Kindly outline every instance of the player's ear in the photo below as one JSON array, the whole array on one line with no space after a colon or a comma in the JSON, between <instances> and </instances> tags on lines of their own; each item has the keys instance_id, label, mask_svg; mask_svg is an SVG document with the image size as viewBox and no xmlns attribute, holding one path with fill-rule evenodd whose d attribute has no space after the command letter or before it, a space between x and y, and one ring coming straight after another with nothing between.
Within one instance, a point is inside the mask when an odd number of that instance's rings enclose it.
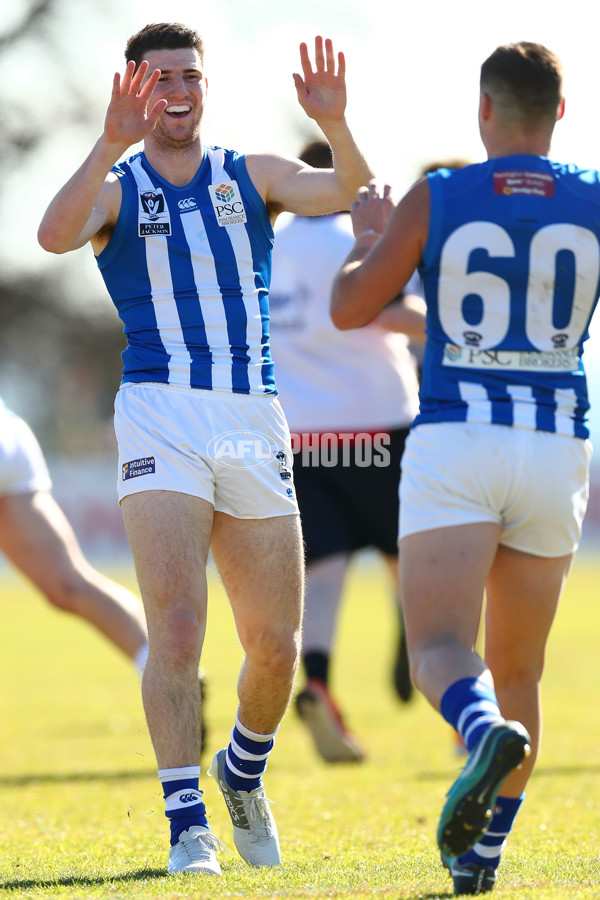
<instances>
[{"instance_id":1,"label":"player's ear","mask_svg":"<svg viewBox=\"0 0 600 900\"><path fill-rule=\"evenodd\" d=\"M556 121L558 121L562 119L564 115L565 111L565 98L563 97L560 101L557 112Z\"/></svg>"},{"instance_id":2,"label":"player's ear","mask_svg":"<svg viewBox=\"0 0 600 900\"><path fill-rule=\"evenodd\" d=\"M492 101L490 95L484 92L481 92L480 97L479 111L479 115L480 121L484 122L488 120L490 116L492 107Z\"/></svg>"}]
</instances>

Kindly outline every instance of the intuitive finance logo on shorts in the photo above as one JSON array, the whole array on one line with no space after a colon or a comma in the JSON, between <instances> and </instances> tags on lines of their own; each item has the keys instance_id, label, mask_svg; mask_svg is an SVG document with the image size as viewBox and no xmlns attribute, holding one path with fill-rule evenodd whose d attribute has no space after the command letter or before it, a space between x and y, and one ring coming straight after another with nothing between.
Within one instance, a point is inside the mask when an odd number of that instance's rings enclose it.
<instances>
[{"instance_id":1,"label":"intuitive finance logo on shorts","mask_svg":"<svg viewBox=\"0 0 600 900\"><path fill-rule=\"evenodd\" d=\"M207 448L210 455L215 462L228 468L254 468L267 465L275 459L278 450L267 436L258 432L242 431L231 431L214 437L209 443ZM280 466L282 461L278 460Z\"/></svg>"},{"instance_id":2,"label":"intuitive finance logo on shorts","mask_svg":"<svg viewBox=\"0 0 600 900\"><path fill-rule=\"evenodd\" d=\"M122 479L123 481L144 475L155 473L155 457L145 457L127 462L122 465Z\"/></svg>"}]
</instances>

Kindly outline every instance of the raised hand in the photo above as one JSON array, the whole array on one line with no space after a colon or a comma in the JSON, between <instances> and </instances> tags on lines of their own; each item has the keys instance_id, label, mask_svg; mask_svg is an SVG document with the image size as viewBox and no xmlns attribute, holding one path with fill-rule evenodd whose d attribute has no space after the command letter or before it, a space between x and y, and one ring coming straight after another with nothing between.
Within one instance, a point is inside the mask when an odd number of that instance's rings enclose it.
<instances>
[{"instance_id":1,"label":"raised hand","mask_svg":"<svg viewBox=\"0 0 600 900\"><path fill-rule=\"evenodd\" d=\"M149 65L147 61L142 61L136 72L134 61L129 61L122 79L118 72L114 76L111 100L106 115L104 129L105 139L110 143L121 144L127 147L144 139L154 128L159 117L168 104L166 99L159 100L148 110L149 100L162 72L156 68L144 83Z\"/></svg>"},{"instance_id":2,"label":"raised hand","mask_svg":"<svg viewBox=\"0 0 600 900\"><path fill-rule=\"evenodd\" d=\"M350 207L352 223L355 236L371 233L378 235L382 234L394 208L394 204L391 195L391 188L389 184L384 185L381 196L376 183L373 179L368 185L360 188L357 195L357 199L352 202Z\"/></svg>"},{"instance_id":3,"label":"raised hand","mask_svg":"<svg viewBox=\"0 0 600 900\"><path fill-rule=\"evenodd\" d=\"M300 44L300 56L304 78L297 73L293 75L299 102L308 116L318 121L322 119L343 119L346 105L345 61L343 53L339 52L337 58L337 68L331 40L316 36L315 41L315 68L313 69L306 43Z\"/></svg>"}]
</instances>

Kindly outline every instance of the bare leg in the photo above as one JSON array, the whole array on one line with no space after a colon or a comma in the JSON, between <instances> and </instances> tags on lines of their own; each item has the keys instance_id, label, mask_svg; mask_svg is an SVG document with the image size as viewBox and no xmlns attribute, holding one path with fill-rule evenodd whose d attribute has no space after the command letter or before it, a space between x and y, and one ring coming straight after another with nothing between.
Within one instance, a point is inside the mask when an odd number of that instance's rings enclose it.
<instances>
[{"instance_id":1,"label":"bare leg","mask_svg":"<svg viewBox=\"0 0 600 900\"><path fill-rule=\"evenodd\" d=\"M436 529L407 536L401 541L400 568L402 598L413 681L434 707L439 710L441 697L452 683L466 677L490 677L486 665L474 649L480 620L485 582L495 557L500 526L487 522L449 528Z\"/></svg>"},{"instance_id":2,"label":"bare leg","mask_svg":"<svg viewBox=\"0 0 600 900\"><path fill-rule=\"evenodd\" d=\"M207 593L206 566L213 516L213 506L202 499L179 493L163 491L150 491L126 497L121 504L147 617L149 636L149 655L142 682L142 692L147 722L159 769L198 765L200 752L199 739L200 701L198 687L198 668L206 625Z\"/></svg>"},{"instance_id":3,"label":"bare leg","mask_svg":"<svg viewBox=\"0 0 600 900\"><path fill-rule=\"evenodd\" d=\"M307 566L306 577L305 600L303 631L303 652L319 651L329 656L332 649L344 579L350 559L350 554L341 553L319 559Z\"/></svg>"},{"instance_id":4,"label":"bare leg","mask_svg":"<svg viewBox=\"0 0 600 900\"><path fill-rule=\"evenodd\" d=\"M413 694L413 685L411 679L402 606L399 578L399 556L383 555L383 559L391 580L393 592L393 598L397 616L397 638L392 669L392 681L396 693L402 702L409 702Z\"/></svg>"},{"instance_id":5,"label":"bare leg","mask_svg":"<svg viewBox=\"0 0 600 900\"><path fill-rule=\"evenodd\" d=\"M382 559L387 570L395 593L395 599L398 606L401 606L400 597L399 568L399 560L398 556L382 554Z\"/></svg>"},{"instance_id":6,"label":"bare leg","mask_svg":"<svg viewBox=\"0 0 600 900\"><path fill-rule=\"evenodd\" d=\"M132 659L146 642L146 627L142 608L138 599L128 590L102 575L89 564L82 553L73 530L61 509L49 492L42 491L31 494L6 495L0 498L0 548L5 555L46 597L56 608L77 615L94 626L117 647Z\"/></svg>"},{"instance_id":7,"label":"bare leg","mask_svg":"<svg viewBox=\"0 0 600 900\"><path fill-rule=\"evenodd\" d=\"M260 734L268 734L276 730L287 708L290 698L299 655L303 589L303 560L299 516L286 516L257 520L236 519L223 513L215 513L212 552L231 603L239 636L246 655L238 685L240 721L249 729Z\"/></svg>"},{"instance_id":8,"label":"bare leg","mask_svg":"<svg viewBox=\"0 0 600 900\"><path fill-rule=\"evenodd\" d=\"M504 717L522 722L528 730L531 738L531 755L507 778L501 790L504 796L520 796L533 769L539 748L541 729L540 683L544 662L545 647L559 600L572 560L572 555L558 558L541 558L500 547L487 582L486 645L485 656L492 673L500 709Z\"/></svg>"}]
</instances>

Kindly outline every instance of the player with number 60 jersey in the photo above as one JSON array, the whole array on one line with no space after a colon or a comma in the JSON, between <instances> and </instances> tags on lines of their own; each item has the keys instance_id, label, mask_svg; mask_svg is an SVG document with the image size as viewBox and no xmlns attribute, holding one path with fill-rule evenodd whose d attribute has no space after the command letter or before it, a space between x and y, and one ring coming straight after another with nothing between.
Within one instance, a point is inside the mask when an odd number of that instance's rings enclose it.
<instances>
[{"instance_id":1,"label":"player with number 60 jersey","mask_svg":"<svg viewBox=\"0 0 600 900\"><path fill-rule=\"evenodd\" d=\"M421 390L421 411L415 423L450 421L485 422L588 437L585 418L589 405L581 357L590 319L597 301L600 270L600 184L598 174L525 154L499 158L458 170L441 170L429 175L430 207L429 233L420 268L428 307L428 337Z\"/></svg>"},{"instance_id":2,"label":"player with number 60 jersey","mask_svg":"<svg viewBox=\"0 0 600 900\"><path fill-rule=\"evenodd\" d=\"M331 312L339 328L365 325L406 282L415 266L421 271L427 308L427 333L419 411L404 448L400 494L400 582L412 679L434 708L460 733L470 754L466 766L448 792L436 832L442 863L450 872L456 894L479 894L493 889L504 844L513 827L539 747L541 728L540 685L548 636L580 536L588 498L591 449L585 417L589 407L582 350L598 298L600 271L600 174L550 161L552 130L565 111L560 60L543 45L521 42L498 47L481 67L478 121L488 162L451 171L441 170L418 182L390 213L389 186L381 194L375 182L360 190L351 210L356 242L333 285ZM484 659L474 648L486 594Z\"/></svg>"}]
</instances>

